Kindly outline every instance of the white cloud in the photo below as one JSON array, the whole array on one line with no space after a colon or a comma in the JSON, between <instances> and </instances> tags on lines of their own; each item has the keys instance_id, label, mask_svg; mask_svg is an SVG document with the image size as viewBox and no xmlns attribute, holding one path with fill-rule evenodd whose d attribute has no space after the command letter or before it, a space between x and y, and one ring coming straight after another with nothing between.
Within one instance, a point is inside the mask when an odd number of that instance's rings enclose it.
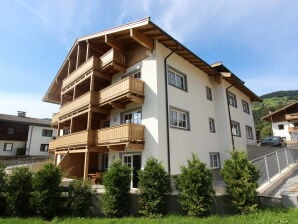
<instances>
[{"instance_id":1,"label":"white cloud","mask_svg":"<svg viewBox=\"0 0 298 224\"><path fill-rule=\"evenodd\" d=\"M1 103L1 104L6 106L1 107L1 113L15 115L17 114L17 111L23 111L27 112L27 116L29 117L40 118L51 118L53 114L59 111L59 106L55 104L48 103L42 102L42 96L40 95L31 95L27 94L27 95L20 93L0 93Z\"/></svg>"}]
</instances>

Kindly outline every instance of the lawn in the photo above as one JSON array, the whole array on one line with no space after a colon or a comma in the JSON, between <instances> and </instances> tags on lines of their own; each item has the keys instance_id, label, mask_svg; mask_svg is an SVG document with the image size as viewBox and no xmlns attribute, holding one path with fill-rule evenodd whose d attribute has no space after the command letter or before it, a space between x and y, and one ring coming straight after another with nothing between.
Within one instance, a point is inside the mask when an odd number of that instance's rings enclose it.
<instances>
[{"instance_id":1,"label":"lawn","mask_svg":"<svg viewBox=\"0 0 298 224\"><path fill-rule=\"evenodd\" d=\"M152 223L177 224L181 223L186 224L190 223L207 224L272 224L298 224L298 209L283 209L281 210L270 210L262 211L256 214L248 215L222 216L212 216L205 218L191 218L180 216L176 216L172 215L162 218L157 219L141 218L124 218L118 219L96 218L55 218L50 222L44 221L38 218L29 218L25 219L19 218L0 218L0 224L6 223L15 224L41 224L45 223L78 224L112 224L119 223L148 224Z\"/></svg>"}]
</instances>

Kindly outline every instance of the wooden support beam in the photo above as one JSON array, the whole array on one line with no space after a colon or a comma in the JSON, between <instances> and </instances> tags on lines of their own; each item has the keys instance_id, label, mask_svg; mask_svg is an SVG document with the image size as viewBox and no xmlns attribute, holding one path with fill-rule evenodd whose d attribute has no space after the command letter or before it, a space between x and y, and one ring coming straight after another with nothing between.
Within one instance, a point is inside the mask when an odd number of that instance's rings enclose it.
<instances>
[{"instance_id":1,"label":"wooden support beam","mask_svg":"<svg viewBox=\"0 0 298 224\"><path fill-rule=\"evenodd\" d=\"M113 48L123 53L124 53L124 46L118 41L114 39L113 39L107 35L105 35L105 43L107 44Z\"/></svg>"},{"instance_id":2,"label":"wooden support beam","mask_svg":"<svg viewBox=\"0 0 298 224\"><path fill-rule=\"evenodd\" d=\"M144 35L136 30L137 29L130 29L130 37L132 38L143 46L147 48L148 49L153 50L154 48L154 42Z\"/></svg>"},{"instance_id":3,"label":"wooden support beam","mask_svg":"<svg viewBox=\"0 0 298 224\"><path fill-rule=\"evenodd\" d=\"M142 104L140 105L144 104L144 98L132 95L133 94L128 94L128 96L127 97L133 102L137 104Z\"/></svg>"},{"instance_id":4,"label":"wooden support beam","mask_svg":"<svg viewBox=\"0 0 298 224\"><path fill-rule=\"evenodd\" d=\"M108 115L109 113L109 111L105 109L101 108L93 107L91 107L91 111L97 113L105 115Z\"/></svg>"},{"instance_id":5,"label":"wooden support beam","mask_svg":"<svg viewBox=\"0 0 298 224\"><path fill-rule=\"evenodd\" d=\"M125 145L123 144L121 145L110 145L109 144L108 149L118 151L124 151L125 147Z\"/></svg>"},{"instance_id":6,"label":"wooden support beam","mask_svg":"<svg viewBox=\"0 0 298 224\"><path fill-rule=\"evenodd\" d=\"M123 109L125 109L125 105L120 103L112 102L108 103L114 108Z\"/></svg>"},{"instance_id":7,"label":"wooden support beam","mask_svg":"<svg viewBox=\"0 0 298 224\"><path fill-rule=\"evenodd\" d=\"M214 76L214 79L217 84L221 84L221 77L219 76Z\"/></svg>"},{"instance_id":8,"label":"wooden support beam","mask_svg":"<svg viewBox=\"0 0 298 224\"><path fill-rule=\"evenodd\" d=\"M87 126L87 130L91 130L92 120L92 114L91 110L88 111Z\"/></svg>"},{"instance_id":9,"label":"wooden support beam","mask_svg":"<svg viewBox=\"0 0 298 224\"><path fill-rule=\"evenodd\" d=\"M89 162L89 153L87 150L85 153L84 168L84 177L83 175L84 180L87 180L88 178Z\"/></svg>"},{"instance_id":10,"label":"wooden support beam","mask_svg":"<svg viewBox=\"0 0 298 224\"><path fill-rule=\"evenodd\" d=\"M128 143L126 147L131 149L140 150L144 150L144 144L134 144L130 143L129 145Z\"/></svg>"},{"instance_id":11,"label":"wooden support beam","mask_svg":"<svg viewBox=\"0 0 298 224\"><path fill-rule=\"evenodd\" d=\"M72 154L75 153L85 153L89 150L87 149L77 149L73 150L69 150L68 152Z\"/></svg>"},{"instance_id":12,"label":"wooden support beam","mask_svg":"<svg viewBox=\"0 0 298 224\"><path fill-rule=\"evenodd\" d=\"M107 75L102 73L99 71L96 70L93 72L94 76L95 76L105 80L110 81L112 80L112 76L111 75Z\"/></svg>"}]
</instances>

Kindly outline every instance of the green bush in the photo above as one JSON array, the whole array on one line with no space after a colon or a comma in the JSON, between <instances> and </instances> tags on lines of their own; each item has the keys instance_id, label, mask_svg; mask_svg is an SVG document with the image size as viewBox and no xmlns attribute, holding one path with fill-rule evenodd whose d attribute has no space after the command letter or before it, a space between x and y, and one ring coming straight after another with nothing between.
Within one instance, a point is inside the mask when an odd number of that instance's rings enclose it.
<instances>
[{"instance_id":1,"label":"green bush","mask_svg":"<svg viewBox=\"0 0 298 224\"><path fill-rule=\"evenodd\" d=\"M27 167L21 167L15 169L12 174L8 177L7 182L6 192L7 210L8 215L13 216L26 216L31 215L32 210L30 204L31 195L32 191L32 174Z\"/></svg>"},{"instance_id":2,"label":"green bush","mask_svg":"<svg viewBox=\"0 0 298 224\"><path fill-rule=\"evenodd\" d=\"M16 155L25 155L26 153L26 148L17 148Z\"/></svg>"},{"instance_id":3,"label":"green bush","mask_svg":"<svg viewBox=\"0 0 298 224\"><path fill-rule=\"evenodd\" d=\"M256 211L257 207L256 200L256 190L258 186L257 182L259 174L256 168L253 164L249 162L246 153L238 151L232 150L234 151L230 152L231 158L225 161L223 169L220 171L223 177L226 184L226 190L229 195L230 201L232 206L237 213L241 213L243 214L252 212Z\"/></svg>"},{"instance_id":4,"label":"green bush","mask_svg":"<svg viewBox=\"0 0 298 224\"><path fill-rule=\"evenodd\" d=\"M4 162L3 164L0 160L0 216L1 216L5 215L6 201L5 195L4 195L6 187L5 176L5 167Z\"/></svg>"},{"instance_id":5,"label":"green bush","mask_svg":"<svg viewBox=\"0 0 298 224\"><path fill-rule=\"evenodd\" d=\"M207 167L205 163L203 163L199 160L198 156L193 154L191 160L188 160L188 166L181 166L181 174L176 178L179 195L179 202L184 212L189 216L202 216L207 214L213 201L214 192L212 184L212 174L211 170Z\"/></svg>"},{"instance_id":6,"label":"green bush","mask_svg":"<svg viewBox=\"0 0 298 224\"><path fill-rule=\"evenodd\" d=\"M165 193L170 192L170 179L163 166L159 161L153 158L149 158L146 163L144 170L139 172L139 186L141 194L139 200L140 206L139 213L151 217L158 217L164 214L165 202L164 204L165 197Z\"/></svg>"},{"instance_id":7,"label":"green bush","mask_svg":"<svg viewBox=\"0 0 298 224\"><path fill-rule=\"evenodd\" d=\"M75 180L70 184L69 188L68 197L68 208L69 208L72 215L82 217L87 216L91 206L93 193L90 182L79 180Z\"/></svg>"},{"instance_id":8,"label":"green bush","mask_svg":"<svg viewBox=\"0 0 298 224\"><path fill-rule=\"evenodd\" d=\"M59 168L52 164L48 163L40 170L34 175L33 182L33 189L34 189L32 202L35 207L37 214L38 214L47 219L49 219L53 217L57 214L59 207L60 192L59 185L61 181L61 173Z\"/></svg>"},{"instance_id":9,"label":"green bush","mask_svg":"<svg viewBox=\"0 0 298 224\"><path fill-rule=\"evenodd\" d=\"M129 193L130 189L131 173L131 169L125 165L122 164L120 160L115 160L111 165L109 169L105 174L103 178L103 183L105 187L105 192L103 195L102 199L103 211L107 217L121 217L127 215L130 205L130 197Z\"/></svg>"}]
</instances>

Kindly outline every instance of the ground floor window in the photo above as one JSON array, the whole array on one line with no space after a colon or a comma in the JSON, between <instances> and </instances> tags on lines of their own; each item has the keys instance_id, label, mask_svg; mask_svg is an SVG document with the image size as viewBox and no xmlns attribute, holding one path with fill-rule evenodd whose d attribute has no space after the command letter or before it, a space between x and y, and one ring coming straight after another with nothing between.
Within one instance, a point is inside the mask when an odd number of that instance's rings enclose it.
<instances>
[{"instance_id":1,"label":"ground floor window","mask_svg":"<svg viewBox=\"0 0 298 224\"><path fill-rule=\"evenodd\" d=\"M246 126L246 129L247 139L253 139L253 132L252 127L248 126Z\"/></svg>"},{"instance_id":2,"label":"ground floor window","mask_svg":"<svg viewBox=\"0 0 298 224\"><path fill-rule=\"evenodd\" d=\"M122 163L126 165L132 169L131 176L131 188L137 188L138 186L139 179L138 176L138 172L141 168L141 154L123 154L122 157Z\"/></svg>"},{"instance_id":3,"label":"ground floor window","mask_svg":"<svg viewBox=\"0 0 298 224\"><path fill-rule=\"evenodd\" d=\"M108 169L108 161L109 159L108 154L103 154L102 157L102 169L103 171L107 171Z\"/></svg>"},{"instance_id":4,"label":"ground floor window","mask_svg":"<svg viewBox=\"0 0 298 224\"><path fill-rule=\"evenodd\" d=\"M4 143L4 146L3 151L12 151L13 147L13 143Z\"/></svg>"},{"instance_id":5,"label":"ground floor window","mask_svg":"<svg viewBox=\"0 0 298 224\"><path fill-rule=\"evenodd\" d=\"M49 144L41 144L40 149L41 152L47 152L49 147Z\"/></svg>"},{"instance_id":6,"label":"ground floor window","mask_svg":"<svg viewBox=\"0 0 298 224\"><path fill-rule=\"evenodd\" d=\"M213 169L219 169L220 167L220 156L219 152L211 152L209 153L210 161L210 168Z\"/></svg>"}]
</instances>

